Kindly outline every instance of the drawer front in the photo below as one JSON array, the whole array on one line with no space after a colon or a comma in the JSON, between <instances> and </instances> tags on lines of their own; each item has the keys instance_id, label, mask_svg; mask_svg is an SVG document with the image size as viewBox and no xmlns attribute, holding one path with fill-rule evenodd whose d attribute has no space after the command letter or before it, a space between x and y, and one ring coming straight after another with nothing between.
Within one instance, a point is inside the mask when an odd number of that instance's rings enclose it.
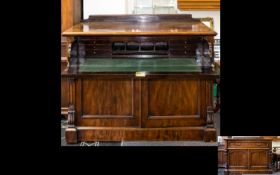
<instances>
[{"instance_id":1,"label":"drawer front","mask_svg":"<svg viewBox=\"0 0 280 175\"><path fill-rule=\"evenodd\" d=\"M228 148L270 148L270 144L269 142L255 141L249 141L245 142L229 142L228 144Z\"/></svg>"}]
</instances>

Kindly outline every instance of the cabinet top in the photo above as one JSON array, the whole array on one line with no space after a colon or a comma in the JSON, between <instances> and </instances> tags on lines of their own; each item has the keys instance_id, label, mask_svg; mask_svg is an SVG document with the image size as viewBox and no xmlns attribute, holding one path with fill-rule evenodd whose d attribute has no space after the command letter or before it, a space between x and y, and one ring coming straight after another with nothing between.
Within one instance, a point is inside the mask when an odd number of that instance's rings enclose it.
<instances>
[{"instance_id":1,"label":"cabinet top","mask_svg":"<svg viewBox=\"0 0 280 175\"><path fill-rule=\"evenodd\" d=\"M87 36L122 35L138 36L141 35L194 35L211 36L215 36L217 33L209 28L198 19L192 18L192 15L180 15L174 14L176 15L103 15L89 16L89 18L63 32L62 36Z\"/></svg>"}]
</instances>

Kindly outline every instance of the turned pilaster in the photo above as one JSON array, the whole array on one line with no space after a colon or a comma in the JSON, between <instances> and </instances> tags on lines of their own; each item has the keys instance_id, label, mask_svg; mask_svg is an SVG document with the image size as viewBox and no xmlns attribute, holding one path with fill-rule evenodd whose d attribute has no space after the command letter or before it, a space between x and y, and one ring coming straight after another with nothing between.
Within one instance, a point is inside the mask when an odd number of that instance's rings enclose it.
<instances>
[{"instance_id":1,"label":"turned pilaster","mask_svg":"<svg viewBox=\"0 0 280 175\"><path fill-rule=\"evenodd\" d=\"M66 129L65 138L66 136L66 142L69 143L77 143L77 130L75 124L75 120L76 116L75 112L75 97L76 93L75 88L75 82L76 82L74 78L70 78L69 81L70 88L69 99L69 105L70 103L68 110L68 125Z\"/></svg>"},{"instance_id":2,"label":"turned pilaster","mask_svg":"<svg viewBox=\"0 0 280 175\"><path fill-rule=\"evenodd\" d=\"M70 105L68 109L68 128L74 128L75 126L74 121L75 123L75 112L74 105Z\"/></svg>"},{"instance_id":3,"label":"turned pilaster","mask_svg":"<svg viewBox=\"0 0 280 175\"><path fill-rule=\"evenodd\" d=\"M207 128L214 128L214 111L212 106L208 106L207 109Z\"/></svg>"}]
</instances>

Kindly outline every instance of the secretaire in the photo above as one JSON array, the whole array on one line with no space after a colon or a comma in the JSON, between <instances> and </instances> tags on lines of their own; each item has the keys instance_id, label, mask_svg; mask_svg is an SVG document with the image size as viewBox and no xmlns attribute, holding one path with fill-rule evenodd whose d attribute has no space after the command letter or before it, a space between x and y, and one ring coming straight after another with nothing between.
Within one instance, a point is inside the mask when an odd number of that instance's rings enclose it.
<instances>
[{"instance_id":1,"label":"secretaire","mask_svg":"<svg viewBox=\"0 0 280 175\"><path fill-rule=\"evenodd\" d=\"M68 111L68 126L66 130L66 142L71 143L82 141L110 141L133 140L193 140L216 141L216 131L213 125L212 92L212 86L218 75L213 69L214 49L214 37L217 33L190 15L179 15L100 15L92 16L62 33L68 38L69 46L68 71L62 75L69 81L70 86L69 97L70 101Z\"/></svg>"}]
</instances>

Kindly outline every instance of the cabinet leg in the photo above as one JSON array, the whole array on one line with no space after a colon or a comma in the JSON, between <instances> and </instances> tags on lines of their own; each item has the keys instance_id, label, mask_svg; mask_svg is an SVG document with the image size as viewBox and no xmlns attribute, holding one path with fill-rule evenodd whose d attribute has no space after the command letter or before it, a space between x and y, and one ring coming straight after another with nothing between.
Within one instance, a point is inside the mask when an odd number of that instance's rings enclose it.
<instances>
[{"instance_id":1,"label":"cabinet leg","mask_svg":"<svg viewBox=\"0 0 280 175\"><path fill-rule=\"evenodd\" d=\"M212 106L208 106L207 109L207 126L204 131L204 140L205 142L209 142L211 141L216 142L217 139L216 130L214 127L214 113L213 108Z\"/></svg>"},{"instance_id":2,"label":"cabinet leg","mask_svg":"<svg viewBox=\"0 0 280 175\"><path fill-rule=\"evenodd\" d=\"M77 143L77 129L75 128L67 128L65 132L66 142L69 144L73 144Z\"/></svg>"},{"instance_id":3,"label":"cabinet leg","mask_svg":"<svg viewBox=\"0 0 280 175\"><path fill-rule=\"evenodd\" d=\"M75 126L75 112L74 105L70 105L68 111L68 125L65 132L66 142L69 143L73 143L71 144L77 143L77 130Z\"/></svg>"},{"instance_id":4,"label":"cabinet leg","mask_svg":"<svg viewBox=\"0 0 280 175\"><path fill-rule=\"evenodd\" d=\"M217 141L216 130L215 128L205 128L204 133L204 141L207 142L216 142Z\"/></svg>"}]
</instances>

